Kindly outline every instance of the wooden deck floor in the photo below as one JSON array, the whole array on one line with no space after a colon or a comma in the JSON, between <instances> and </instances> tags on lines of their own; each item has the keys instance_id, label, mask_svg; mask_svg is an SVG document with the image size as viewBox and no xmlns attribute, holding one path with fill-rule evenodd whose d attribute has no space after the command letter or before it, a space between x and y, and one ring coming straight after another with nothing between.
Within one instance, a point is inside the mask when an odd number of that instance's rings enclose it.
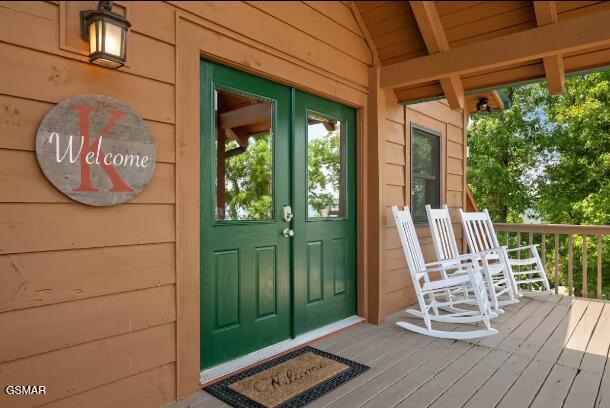
<instances>
[{"instance_id":1,"label":"wooden deck floor","mask_svg":"<svg viewBox=\"0 0 610 408\"><path fill-rule=\"evenodd\" d=\"M462 407L513 407L610 407L610 367L607 363L610 343L610 303L596 300L580 299L551 295L532 299L525 298L518 304L505 307L506 313L493 320L493 326L500 331L497 335L469 342L432 338L406 331L395 325L394 321L407 319L405 312L392 315L385 324L378 326L364 324L316 342L313 346L368 365L370 370L308 406L313 407L364 407L368 408L413 407L457 408ZM209 408L228 406L203 392L174 407ZM441 324L447 328L461 329L448 324Z\"/></svg>"}]
</instances>

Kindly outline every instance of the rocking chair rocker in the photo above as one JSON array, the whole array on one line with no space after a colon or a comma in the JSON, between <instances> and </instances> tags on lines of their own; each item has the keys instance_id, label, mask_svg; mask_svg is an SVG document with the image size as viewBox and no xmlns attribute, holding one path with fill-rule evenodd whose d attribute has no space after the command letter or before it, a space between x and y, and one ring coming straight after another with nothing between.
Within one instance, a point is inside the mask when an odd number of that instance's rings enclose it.
<instances>
[{"instance_id":1,"label":"rocking chair rocker","mask_svg":"<svg viewBox=\"0 0 610 408\"><path fill-rule=\"evenodd\" d=\"M491 328L490 319L497 316L491 309L482 276L479 270L479 262L476 254L463 256L456 259L426 264L423 257L408 206L401 211L394 205L392 209L418 302L419 310L407 309L407 312L424 320L425 327L402 321L395 323L401 327L418 333L435 337L453 339L466 339L482 337L498 333L496 329ZM432 321L438 322L461 323L483 322L485 329L466 331L456 331L436 330L432 328ZM473 310L466 310L454 308L458 304L472 304L473 297L460 295L465 293L472 293L478 307ZM451 301L444 300L439 298L447 293L451 294ZM440 274L440 279L432 280L430 274ZM448 312L441 314L443 310Z\"/></svg>"}]
</instances>

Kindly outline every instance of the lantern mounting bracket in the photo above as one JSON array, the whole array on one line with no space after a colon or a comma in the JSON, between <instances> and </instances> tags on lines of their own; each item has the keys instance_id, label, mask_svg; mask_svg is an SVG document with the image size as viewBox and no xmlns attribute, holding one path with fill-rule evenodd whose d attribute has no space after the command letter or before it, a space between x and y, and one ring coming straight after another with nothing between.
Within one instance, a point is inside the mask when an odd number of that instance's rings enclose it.
<instances>
[{"instance_id":1,"label":"lantern mounting bracket","mask_svg":"<svg viewBox=\"0 0 610 408\"><path fill-rule=\"evenodd\" d=\"M103 14L112 19L118 20L125 23L129 24L126 19L122 16L118 14L111 11L113 6L114 1L99 1L96 10L80 10L80 35L83 40L89 41L88 20L89 16L95 13Z\"/></svg>"}]
</instances>

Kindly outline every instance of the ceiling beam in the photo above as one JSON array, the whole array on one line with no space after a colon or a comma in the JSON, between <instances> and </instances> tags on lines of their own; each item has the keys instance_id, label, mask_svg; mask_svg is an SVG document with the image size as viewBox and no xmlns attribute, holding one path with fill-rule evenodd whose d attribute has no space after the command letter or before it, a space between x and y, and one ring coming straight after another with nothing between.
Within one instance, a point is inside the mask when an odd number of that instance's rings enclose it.
<instances>
[{"instance_id":1,"label":"ceiling beam","mask_svg":"<svg viewBox=\"0 0 610 408\"><path fill-rule=\"evenodd\" d=\"M544 66L548 92L552 95L559 95L563 93L564 89L565 74L563 60L563 56L559 54L543 57L543 64ZM556 1L533 1L536 18L538 27L551 24L556 24L558 21Z\"/></svg>"},{"instance_id":2,"label":"ceiling beam","mask_svg":"<svg viewBox=\"0 0 610 408\"><path fill-rule=\"evenodd\" d=\"M258 124L270 122L272 113L271 102L261 102L254 104L245 106L219 114L219 127L222 129L230 129L242 126Z\"/></svg>"},{"instance_id":3,"label":"ceiling beam","mask_svg":"<svg viewBox=\"0 0 610 408\"><path fill-rule=\"evenodd\" d=\"M559 22L469 44L443 52L396 63L382 67L380 75L381 86L394 88L410 86L436 80L456 74L462 76L466 74L503 67L559 54L563 54L601 46L610 45L610 9Z\"/></svg>"},{"instance_id":4,"label":"ceiling beam","mask_svg":"<svg viewBox=\"0 0 610 408\"><path fill-rule=\"evenodd\" d=\"M439 16L434 1L409 1L421 34L425 43L429 54L434 54L449 51L449 44ZM451 75L440 79L440 83L451 109L464 109L464 89L459 75Z\"/></svg>"}]
</instances>

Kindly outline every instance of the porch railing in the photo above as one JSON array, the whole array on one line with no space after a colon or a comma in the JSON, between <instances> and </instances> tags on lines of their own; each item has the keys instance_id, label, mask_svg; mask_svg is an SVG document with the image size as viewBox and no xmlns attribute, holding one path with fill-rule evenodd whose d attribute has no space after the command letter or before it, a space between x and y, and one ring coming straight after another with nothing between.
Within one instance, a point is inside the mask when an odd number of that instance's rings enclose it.
<instances>
[{"instance_id":1,"label":"porch railing","mask_svg":"<svg viewBox=\"0 0 610 408\"><path fill-rule=\"evenodd\" d=\"M584 297L610 298L610 237L610 226L571 225L555 224L512 224L496 223L494 225L501 245L506 245L510 248L532 244L538 244L538 250L544 264L550 282L554 287L555 293Z\"/></svg>"}]
</instances>

